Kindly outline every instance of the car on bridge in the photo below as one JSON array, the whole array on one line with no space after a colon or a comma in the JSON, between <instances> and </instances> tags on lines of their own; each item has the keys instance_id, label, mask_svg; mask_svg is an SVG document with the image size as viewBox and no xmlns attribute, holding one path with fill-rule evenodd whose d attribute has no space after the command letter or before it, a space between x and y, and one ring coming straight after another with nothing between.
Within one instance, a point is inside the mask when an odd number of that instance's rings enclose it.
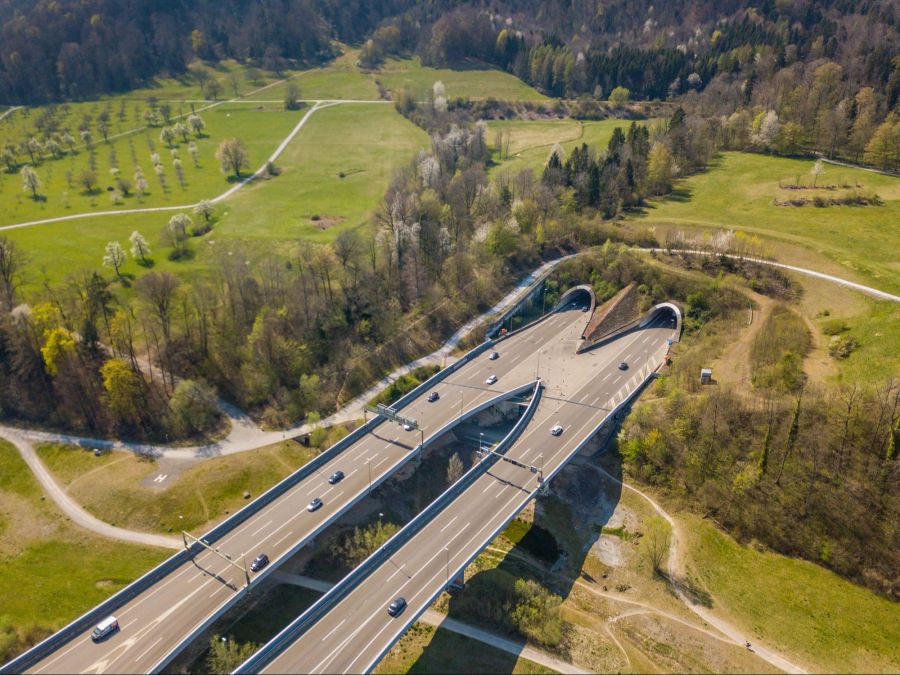
<instances>
[{"instance_id":1,"label":"car on bridge","mask_svg":"<svg viewBox=\"0 0 900 675\"><path fill-rule=\"evenodd\" d=\"M407 423L403 423L402 428L406 431L412 431L414 427L413 428L412 424Z\"/></svg>"},{"instance_id":2,"label":"car on bridge","mask_svg":"<svg viewBox=\"0 0 900 675\"><path fill-rule=\"evenodd\" d=\"M344 472L340 470L335 470L328 479L329 484L333 485L341 481L345 476Z\"/></svg>"},{"instance_id":3,"label":"car on bridge","mask_svg":"<svg viewBox=\"0 0 900 675\"><path fill-rule=\"evenodd\" d=\"M489 360L495 360L499 358L499 353L496 351L492 351L490 355L489 356Z\"/></svg>"},{"instance_id":4,"label":"car on bridge","mask_svg":"<svg viewBox=\"0 0 900 675\"><path fill-rule=\"evenodd\" d=\"M485 384L490 385L496 383L498 379L496 375L492 374L485 380Z\"/></svg>"},{"instance_id":5,"label":"car on bridge","mask_svg":"<svg viewBox=\"0 0 900 675\"><path fill-rule=\"evenodd\" d=\"M559 424L558 423L552 427L550 431L551 435L555 436L559 436L561 435L563 431L563 427Z\"/></svg>"},{"instance_id":6,"label":"car on bridge","mask_svg":"<svg viewBox=\"0 0 900 675\"><path fill-rule=\"evenodd\" d=\"M324 503L321 497L316 497L309 503L307 507L307 511L313 512L319 509Z\"/></svg>"},{"instance_id":7,"label":"car on bridge","mask_svg":"<svg viewBox=\"0 0 900 675\"><path fill-rule=\"evenodd\" d=\"M256 572L268 565L269 561L268 555L264 553L260 553L251 563L250 568L251 571Z\"/></svg>"},{"instance_id":8,"label":"car on bridge","mask_svg":"<svg viewBox=\"0 0 900 675\"><path fill-rule=\"evenodd\" d=\"M395 617L402 613L407 606L407 602L405 598L401 596L392 601L388 607L387 611L390 616Z\"/></svg>"},{"instance_id":9,"label":"car on bridge","mask_svg":"<svg viewBox=\"0 0 900 675\"><path fill-rule=\"evenodd\" d=\"M623 361L618 366L619 369L623 371L627 370L629 367L627 362Z\"/></svg>"},{"instance_id":10,"label":"car on bridge","mask_svg":"<svg viewBox=\"0 0 900 675\"><path fill-rule=\"evenodd\" d=\"M93 642L100 642L119 629L118 619L114 616L110 615L100 622L94 629L91 634L91 638Z\"/></svg>"},{"instance_id":11,"label":"car on bridge","mask_svg":"<svg viewBox=\"0 0 900 675\"><path fill-rule=\"evenodd\" d=\"M429 395L427 399L428 402L433 402L437 401L440 397L438 392L436 391L432 391Z\"/></svg>"}]
</instances>

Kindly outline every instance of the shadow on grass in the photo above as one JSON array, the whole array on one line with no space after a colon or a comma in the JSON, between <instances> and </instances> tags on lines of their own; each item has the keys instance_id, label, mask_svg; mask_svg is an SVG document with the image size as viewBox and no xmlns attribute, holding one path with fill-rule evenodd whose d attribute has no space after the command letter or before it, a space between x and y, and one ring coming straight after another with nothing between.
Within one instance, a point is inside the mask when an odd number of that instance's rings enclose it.
<instances>
[{"instance_id":1,"label":"shadow on grass","mask_svg":"<svg viewBox=\"0 0 900 675\"><path fill-rule=\"evenodd\" d=\"M569 595L578 577L594 582L593 578L582 573L588 553L609 521L621 497L621 485L593 469L571 463L553 480L551 493L537 498L533 523L515 518L503 532L503 537L514 544L495 567L477 572L467 582L464 590L452 591L448 607L448 617L483 629L523 647L526 641L565 660L569 660L565 623L558 630L552 623L561 621L552 608ZM516 612L516 603L521 601L521 581L538 585L558 597L549 611L545 608L536 613L539 618L526 625L516 622L515 615L528 616L530 611ZM442 657L442 646L436 636L420 656L411 672L440 672L431 666ZM492 664L493 672L514 672L522 649L515 653L497 651L500 662ZM618 454L607 456L606 471L617 477L622 474ZM606 438L614 438L615 426L609 434Z\"/></svg>"}]
</instances>

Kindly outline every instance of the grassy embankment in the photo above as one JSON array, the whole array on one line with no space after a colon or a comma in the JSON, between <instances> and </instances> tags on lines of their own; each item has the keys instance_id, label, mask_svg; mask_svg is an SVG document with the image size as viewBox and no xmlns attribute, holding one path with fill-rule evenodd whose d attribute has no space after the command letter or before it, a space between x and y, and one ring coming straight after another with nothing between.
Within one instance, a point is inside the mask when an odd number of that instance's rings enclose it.
<instances>
[{"instance_id":1,"label":"grassy embankment","mask_svg":"<svg viewBox=\"0 0 900 675\"><path fill-rule=\"evenodd\" d=\"M112 541L92 534L75 526L49 501L14 447L5 441L0 441L0 562L4 571L0 578L0 662L5 661L26 644L34 642L48 632L57 629L120 589L168 556L170 551Z\"/></svg>"},{"instance_id":2,"label":"grassy embankment","mask_svg":"<svg viewBox=\"0 0 900 675\"><path fill-rule=\"evenodd\" d=\"M713 596L716 609L734 623L787 655L816 670L836 672L896 672L900 667L900 607L811 563L741 545L706 521L692 515L682 515L682 532L686 539L683 551L690 573L699 580Z\"/></svg>"},{"instance_id":3,"label":"grassy embankment","mask_svg":"<svg viewBox=\"0 0 900 675\"><path fill-rule=\"evenodd\" d=\"M124 528L177 534L182 530L199 532L246 504L243 494L245 490L255 497L310 460L316 451L289 440L256 450L207 460L185 470L164 489L141 485L142 481L160 472L156 462L141 459L129 452L118 451L95 457L91 452L75 446L44 444L37 446L37 452L48 468L76 501L99 519Z\"/></svg>"}]
</instances>

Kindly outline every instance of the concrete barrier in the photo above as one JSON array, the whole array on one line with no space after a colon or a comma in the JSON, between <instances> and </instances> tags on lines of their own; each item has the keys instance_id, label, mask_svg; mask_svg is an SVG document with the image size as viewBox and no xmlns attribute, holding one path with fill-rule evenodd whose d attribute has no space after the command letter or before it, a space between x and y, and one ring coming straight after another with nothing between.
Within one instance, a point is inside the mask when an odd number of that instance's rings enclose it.
<instances>
[{"instance_id":1,"label":"concrete barrier","mask_svg":"<svg viewBox=\"0 0 900 675\"><path fill-rule=\"evenodd\" d=\"M508 518L489 535L485 538L485 542L489 543L495 539L524 508L528 503L599 431L603 426L634 398L654 376L660 366L656 367L642 381L620 404L613 408L560 464L549 474L544 478L543 483L523 498ZM433 603L444 589L440 588L416 609L409 606L402 616L404 616L387 647L378 654L366 667L363 672L370 673L401 636ZM481 547L461 564L455 567L449 574L449 578L454 579L460 576L464 571L477 557L484 548Z\"/></svg>"},{"instance_id":2,"label":"concrete barrier","mask_svg":"<svg viewBox=\"0 0 900 675\"><path fill-rule=\"evenodd\" d=\"M124 588L27 651L5 664L0 665L0 674L23 672L152 586L200 552L202 547L195 543L189 548L174 555ZM201 537L207 544L213 544L256 513L299 483L382 423L385 418L377 417L355 430L291 474ZM407 404L444 379L490 347L493 343L489 340L472 349L453 365L443 369L400 399L395 405L399 407Z\"/></svg>"},{"instance_id":3,"label":"concrete barrier","mask_svg":"<svg viewBox=\"0 0 900 675\"><path fill-rule=\"evenodd\" d=\"M286 649L313 624L329 611L378 567L419 531L460 494L500 459L495 454L488 454L419 514L303 613L233 672L238 673L257 673ZM499 453L504 453L513 443L532 418L541 398L542 386L538 380L521 388L524 392L533 387L534 393L531 402L523 415L495 449Z\"/></svg>"}]
</instances>

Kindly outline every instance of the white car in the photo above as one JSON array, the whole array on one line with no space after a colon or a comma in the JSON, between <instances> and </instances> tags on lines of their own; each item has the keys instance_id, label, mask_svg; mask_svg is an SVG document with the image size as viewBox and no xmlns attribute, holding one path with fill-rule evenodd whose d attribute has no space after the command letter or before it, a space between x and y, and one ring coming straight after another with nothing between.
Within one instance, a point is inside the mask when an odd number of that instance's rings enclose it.
<instances>
[{"instance_id":1,"label":"white car","mask_svg":"<svg viewBox=\"0 0 900 675\"><path fill-rule=\"evenodd\" d=\"M402 426L405 431L412 431L413 429L412 425L408 424L409 423L404 423Z\"/></svg>"},{"instance_id":2,"label":"white car","mask_svg":"<svg viewBox=\"0 0 900 675\"><path fill-rule=\"evenodd\" d=\"M499 358L499 353L496 351L492 351L490 355L489 356L489 360L495 360Z\"/></svg>"},{"instance_id":3,"label":"white car","mask_svg":"<svg viewBox=\"0 0 900 675\"><path fill-rule=\"evenodd\" d=\"M498 379L496 375L492 374L485 380L485 384L490 385L496 383Z\"/></svg>"},{"instance_id":4,"label":"white car","mask_svg":"<svg viewBox=\"0 0 900 675\"><path fill-rule=\"evenodd\" d=\"M559 424L557 423L556 425L552 427L550 433L554 436L559 436L561 435L563 431L563 427Z\"/></svg>"}]
</instances>

